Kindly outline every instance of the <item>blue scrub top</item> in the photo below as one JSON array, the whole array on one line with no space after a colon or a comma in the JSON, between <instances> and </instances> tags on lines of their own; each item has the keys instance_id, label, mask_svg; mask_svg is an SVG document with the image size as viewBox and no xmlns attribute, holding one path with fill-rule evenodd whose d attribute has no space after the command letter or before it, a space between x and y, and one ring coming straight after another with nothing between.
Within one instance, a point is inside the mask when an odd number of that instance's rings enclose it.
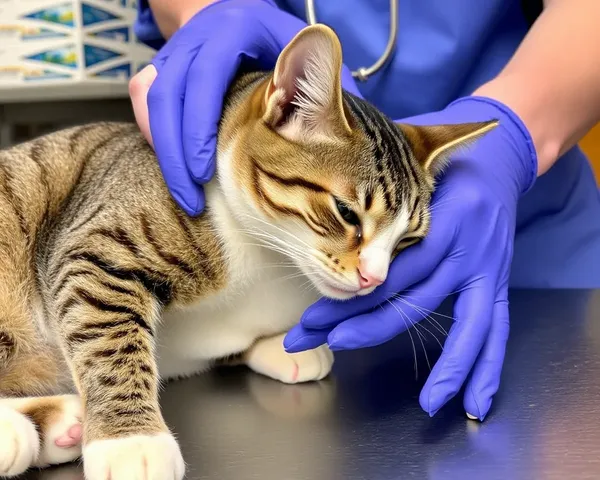
<instances>
[{"instance_id":1,"label":"blue scrub top","mask_svg":"<svg viewBox=\"0 0 600 480\"><path fill-rule=\"evenodd\" d=\"M469 94L479 86L496 76L512 56L529 29L521 0L429 0L425 1L399 0L399 31L394 55L383 68L366 82L358 84L362 95L391 117L397 119L441 109L455 99ZM600 195L589 162L579 148L572 148L534 186L519 202L514 254L510 283L512 287L600 288ZM317 20L334 28L342 43L345 63L351 69L370 65L384 52L389 32L389 0L315 0ZM135 30L142 41L159 46L161 37L143 0ZM305 19L304 0L276 0L280 8Z\"/></svg>"}]
</instances>

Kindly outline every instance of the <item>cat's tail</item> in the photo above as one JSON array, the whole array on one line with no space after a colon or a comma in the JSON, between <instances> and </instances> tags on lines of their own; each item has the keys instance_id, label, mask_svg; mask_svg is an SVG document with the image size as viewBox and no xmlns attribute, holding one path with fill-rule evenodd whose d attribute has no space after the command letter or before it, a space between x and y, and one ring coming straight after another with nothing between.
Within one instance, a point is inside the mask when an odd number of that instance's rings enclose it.
<instances>
[{"instance_id":1,"label":"cat's tail","mask_svg":"<svg viewBox=\"0 0 600 480\"><path fill-rule=\"evenodd\" d=\"M82 412L80 398L75 395L63 395L59 396L0 399L0 478L10 478L20 475L31 467L42 467L70 462L80 457L81 453L82 428L81 423Z\"/></svg>"}]
</instances>

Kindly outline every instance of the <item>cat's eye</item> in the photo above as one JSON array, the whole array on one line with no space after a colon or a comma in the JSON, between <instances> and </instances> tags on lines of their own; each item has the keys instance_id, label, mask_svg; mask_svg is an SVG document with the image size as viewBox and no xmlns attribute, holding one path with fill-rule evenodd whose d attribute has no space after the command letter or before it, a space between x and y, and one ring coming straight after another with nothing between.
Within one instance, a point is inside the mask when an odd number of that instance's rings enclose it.
<instances>
[{"instance_id":1,"label":"cat's eye","mask_svg":"<svg viewBox=\"0 0 600 480\"><path fill-rule=\"evenodd\" d=\"M409 234L404 237L398 241L394 250L396 253L409 247L419 242L419 241L423 239L419 236Z\"/></svg>"},{"instance_id":2,"label":"cat's eye","mask_svg":"<svg viewBox=\"0 0 600 480\"><path fill-rule=\"evenodd\" d=\"M339 200L335 198L336 207L340 215L345 221L351 225L356 226L360 226L360 220L357 214L350 208L345 204Z\"/></svg>"}]
</instances>

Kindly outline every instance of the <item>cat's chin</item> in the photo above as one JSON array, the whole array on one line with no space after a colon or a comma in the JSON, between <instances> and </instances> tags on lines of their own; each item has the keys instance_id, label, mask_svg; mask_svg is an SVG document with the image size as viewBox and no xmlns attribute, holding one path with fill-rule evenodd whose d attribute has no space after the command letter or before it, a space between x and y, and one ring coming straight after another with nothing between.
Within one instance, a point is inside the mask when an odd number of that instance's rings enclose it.
<instances>
[{"instance_id":1,"label":"cat's chin","mask_svg":"<svg viewBox=\"0 0 600 480\"><path fill-rule=\"evenodd\" d=\"M336 300L349 300L358 296L364 296L368 295L374 291L376 287L366 288L368 289L362 289L355 291L344 290L329 284L322 283L315 287L320 291L320 293L329 298Z\"/></svg>"},{"instance_id":2,"label":"cat's chin","mask_svg":"<svg viewBox=\"0 0 600 480\"><path fill-rule=\"evenodd\" d=\"M375 290L375 286L367 288L353 288L330 279L325 275L305 272L306 276L310 279L316 289L324 296L334 300L349 300L358 296L362 296L370 294Z\"/></svg>"},{"instance_id":3,"label":"cat's chin","mask_svg":"<svg viewBox=\"0 0 600 480\"><path fill-rule=\"evenodd\" d=\"M322 294L331 299L336 300L349 300L357 296L357 293L346 292L341 290L339 290L332 288L322 288L321 286L320 290Z\"/></svg>"},{"instance_id":4,"label":"cat's chin","mask_svg":"<svg viewBox=\"0 0 600 480\"><path fill-rule=\"evenodd\" d=\"M359 291L352 291L343 289L333 285L328 282L322 281L314 284L321 294L329 298L337 300L348 300L355 297L359 294Z\"/></svg>"}]
</instances>

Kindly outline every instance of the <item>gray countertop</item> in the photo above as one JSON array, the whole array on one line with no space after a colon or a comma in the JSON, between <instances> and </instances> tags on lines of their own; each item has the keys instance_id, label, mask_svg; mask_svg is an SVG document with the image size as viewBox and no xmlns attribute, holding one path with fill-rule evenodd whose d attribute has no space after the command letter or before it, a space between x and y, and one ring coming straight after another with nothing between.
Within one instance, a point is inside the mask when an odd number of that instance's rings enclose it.
<instances>
[{"instance_id":1,"label":"gray countertop","mask_svg":"<svg viewBox=\"0 0 600 480\"><path fill-rule=\"evenodd\" d=\"M501 389L484 424L466 420L460 395L432 419L420 409L417 396L429 370L420 342L416 340L418 365L416 378L412 345L407 334L382 347L338 354L332 377L320 383L286 386L240 369L224 370L167 385L161 397L166 418L179 438L188 468L188 479L278 479L427 479L600 479L600 291L514 291L511 296L511 334ZM28 478L71 480L83 478L78 465L32 473ZM436 340L431 337L424 343L430 363L434 361L441 349Z\"/></svg>"}]
</instances>

